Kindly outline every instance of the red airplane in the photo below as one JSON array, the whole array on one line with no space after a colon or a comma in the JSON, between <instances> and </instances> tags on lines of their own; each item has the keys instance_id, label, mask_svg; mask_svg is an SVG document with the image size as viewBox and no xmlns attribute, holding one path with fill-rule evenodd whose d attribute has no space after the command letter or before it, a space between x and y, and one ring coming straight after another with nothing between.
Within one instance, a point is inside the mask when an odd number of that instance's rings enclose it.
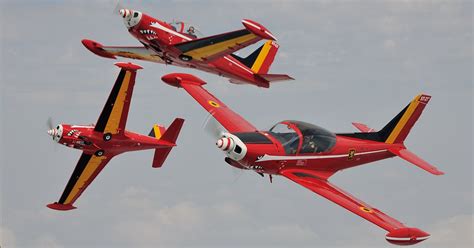
<instances>
[{"instance_id":1,"label":"red airplane","mask_svg":"<svg viewBox=\"0 0 474 248\"><path fill-rule=\"evenodd\" d=\"M143 46L126 47L122 46L104 46L98 42L86 39L82 41L83 45L92 52L99 56L113 59L117 56L179 66L189 68L194 68L229 78L231 83L242 84L251 84L261 87L269 88L271 82L286 80L292 80L291 76L280 74L267 74L279 47L274 36L263 26L251 20L242 19L244 29L202 38L197 37L197 31L194 27L182 22L167 23L135 10L120 9L119 13L123 17L124 23L130 34L138 40ZM232 53L257 42L263 39L269 40L248 56L244 58Z\"/></svg>"},{"instance_id":2,"label":"red airplane","mask_svg":"<svg viewBox=\"0 0 474 248\"><path fill-rule=\"evenodd\" d=\"M268 174L271 182L273 175L281 175L320 195L388 231L385 239L391 243L401 245L409 245L417 243L429 238L429 234L419 229L409 227L358 199L332 184L328 180L332 175L341 170L387 158L397 156L435 175L440 175L444 174L408 150L404 145L404 141L410 130L421 114L431 97L423 94L417 96L394 118L383 128L377 132L371 131L364 125L357 125L362 132L336 134L315 125L299 121L288 120L280 122L267 131L259 130L246 120L233 111L202 87L206 83L200 79L190 74L173 73L163 76L162 80L172 86L184 89L226 129L218 132L216 146L226 154L225 161L232 166L242 169L253 170L261 175Z\"/></svg>"},{"instance_id":3,"label":"red airplane","mask_svg":"<svg viewBox=\"0 0 474 248\"><path fill-rule=\"evenodd\" d=\"M157 168L161 167L169 153L174 146L184 121L184 120L177 117L167 130L161 125L154 125L149 135L147 136L131 132L125 129L137 70L142 68L140 66L129 63L116 63L116 65L121 68L120 72L99 118L95 125L78 125L60 124L54 129L50 120L49 123L50 129L48 133L57 143L73 148L82 150L83 152L58 202L46 205L50 208L56 210L71 210L77 208L72 205L113 157L125 152L149 149L155 149L154 157L152 167Z\"/></svg>"}]
</instances>

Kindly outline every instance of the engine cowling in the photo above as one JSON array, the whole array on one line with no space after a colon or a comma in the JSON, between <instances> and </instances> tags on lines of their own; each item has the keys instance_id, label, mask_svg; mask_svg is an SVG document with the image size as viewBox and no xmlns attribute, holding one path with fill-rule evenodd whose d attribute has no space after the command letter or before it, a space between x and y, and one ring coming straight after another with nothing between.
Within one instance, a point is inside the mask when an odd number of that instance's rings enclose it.
<instances>
[{"instance_id":1,"label":"engine cowling","mask_svg":"<svg viewBox=\"0 0 474 248\"><path fill-rule=\"evenodd\" d=\"M242 160L245 156L247 152L247 148L245 144L236 136L229 133L224 133L220 139L216 141L216 146L221 150L230 158L233 160L238 161Z\"/></svg>"},{"instance_id":2,"label":"engine cowling","mask_svg":"<svg viewBox=\"0 0 474 248\"><path fill-rule=\"evenodd\" d=\"M63 125L57 125L56 128L53 128L47 131L48 135L52 136L52 137L55 142L59 142L62 137L63 133Z\"/></svg>"}]
</instances>

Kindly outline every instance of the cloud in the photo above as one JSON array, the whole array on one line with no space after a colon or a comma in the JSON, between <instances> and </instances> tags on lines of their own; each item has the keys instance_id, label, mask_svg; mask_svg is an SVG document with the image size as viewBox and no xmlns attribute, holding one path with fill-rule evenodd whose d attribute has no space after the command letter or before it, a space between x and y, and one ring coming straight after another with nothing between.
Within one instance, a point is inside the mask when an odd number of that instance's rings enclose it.
<instances>
[{"instance_id":1,"label":"cloud","mask_svg":"<svg viewBox=\"0 0 474 248\"><path fill-rule=\"evenodd\" d=\"M131 187L124 192L119 204L112 204L128 214L115 225L114 231L120 242L131 246L188 247L197 244L209 246L217 246L233 244L239 246L250 246L258 244L267 245L281 245L300 244L304 242L319 240L318 236L309 228L296 223L283 223L276 221L270 224L253 222L259 218L257 214L238 203L230 201L218 202L210 204L204 204L191 201L180 201L173 204L165 204L158 201L150 201L151 197L156 197L153 192L141 188Z\"/></svg>"},{"instance_id":2,"label":"cloud","mask_svg":"<svg viewBox=\"0 0 474 248\"><path fill-rule=\"evenodd\" d=\"M12 247L16 247L16 238L14 232L6 227L0 226L0 246L6 248Z\"/></svg>"},{"instance_id":3,"label":"cloud","mask_svg":"<svg viewBox=\"0 0 474 248\"><path fill-rule=\"evenodd\" d=\"M432 236L427 244L431 247L433 246L442 247L473 247L474 243L473 234L474 232L473 227L474 219L474 215L457 215L440 221L435 224L432 228L431 234Z\"/></svg>"},{"instance_id":4,"label":"cloud","mask_svg":"<svg viewBox=\"0 0 474 248\"><path fill-rule=\"evenodd\" d=\"M63 246L59 244L58 240L53 236L51 235L46 234L39 236L34 242L34 247L39 247L56 248L63 247Z\"/></svg>"}]
</instances>

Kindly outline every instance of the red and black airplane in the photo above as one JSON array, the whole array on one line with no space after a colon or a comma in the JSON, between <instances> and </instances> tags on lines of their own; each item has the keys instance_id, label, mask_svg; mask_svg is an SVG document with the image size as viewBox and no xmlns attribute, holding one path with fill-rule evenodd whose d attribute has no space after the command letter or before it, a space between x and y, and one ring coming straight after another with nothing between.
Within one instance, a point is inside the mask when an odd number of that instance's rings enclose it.
<instances>
[{"instance_id":1,"label":"red and black airplane","mask_svg":"<svg viewBox=\"0 0 474 248\"><path fill-rule=\"evenodd\" d=\"M58 202L47 205L49 208L57 210L67 210L76 209L73 204L95 178L113 157L125 152L149 149L155 149L154 157L152 166L155 168L161 167L171 150L174 146L184 121L184 120L177 117L167 130L161 125L154 125L149 135L147 136L131 132L125 129L136 76L136 71L142 67L129 63L115 63L121 69L110 94L96 124L94 125L78 125L60 124L54 129L50 121L50 129L48 133L57 143L73 148L82 150L83 152L69 180L63 193Z\"/></svg>"},{"instance_id":2,"label":"red and black airplane","mask_svg":"<svg viewBox=\"0 0 474 248\"><path fill-rule=\"evenodd\" d=\"M139 11L127 9L120 9L119 13L123 17L124 23L130 34L140 42L143 46L105 46L95 41L85 39L82 42L87 49L99 56L115 59L117 56L197 69L229 78L231 83L242 84L251 84L260 87L268 88L271 82L286 80L293 80L290 76L282 74L267 74L279 47L273 34L260 24L251 20L242 20L244 29L202 38L197 37L198 32L195 27L182 22L175 22L169 23L159 20ZM269 40L245 58L232 53L264 39Z\"/></svg>"},{"instance_id":3,"label":"red and black airplane","mask_svg":"<svg viewBox=\"0 0 474 248\"><path fill-rule=\"evenodd\" d=\"M315 125L300 121L288 120L280 122L267 131L261 131L232 110L202 87L206 83L200 79L190 74L173 73L163 76L162 80L172 86L184 89L222 125L226 130L219 131L216 144L226 155L225 161L229 164L240 169L253 170L261 175L268 174L271 182L273 175L281 175L320 195L388 231L385 239L391 243L401 245L409 245L417 243L429 238L429 234L417 228L408 227L393 218L374 208L332 184L328 180L332 175L341 170L387 158L397 156L435 175L442 175L443 173L408 150L403 143L412 127L418 119L431 97L422 93L417 96L397 115L384 127L378 132L373 131L363 124L355 124L361 132L355 133L342 133L336 134Z\"/></svg>"}]
</instances>

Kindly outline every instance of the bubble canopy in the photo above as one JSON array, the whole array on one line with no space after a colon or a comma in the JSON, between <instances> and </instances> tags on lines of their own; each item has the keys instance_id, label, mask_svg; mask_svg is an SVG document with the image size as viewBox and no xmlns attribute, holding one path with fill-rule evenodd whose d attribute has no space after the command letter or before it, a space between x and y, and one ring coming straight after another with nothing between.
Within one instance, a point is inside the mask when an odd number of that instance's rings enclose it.
<instances>
[{"instance_id":1,"label":"bubble canopy","mask_svg":"<svg viewBox=\"0 0 474 248\"><path fill-rule=\"evenodd\" d=\"M329 131L316 125L300 121L286 120L278 123L271 128L268 133L280 141L287 155L318 153L329 151L336 143L336 135Z\"/></svg>"}]
</instances>

